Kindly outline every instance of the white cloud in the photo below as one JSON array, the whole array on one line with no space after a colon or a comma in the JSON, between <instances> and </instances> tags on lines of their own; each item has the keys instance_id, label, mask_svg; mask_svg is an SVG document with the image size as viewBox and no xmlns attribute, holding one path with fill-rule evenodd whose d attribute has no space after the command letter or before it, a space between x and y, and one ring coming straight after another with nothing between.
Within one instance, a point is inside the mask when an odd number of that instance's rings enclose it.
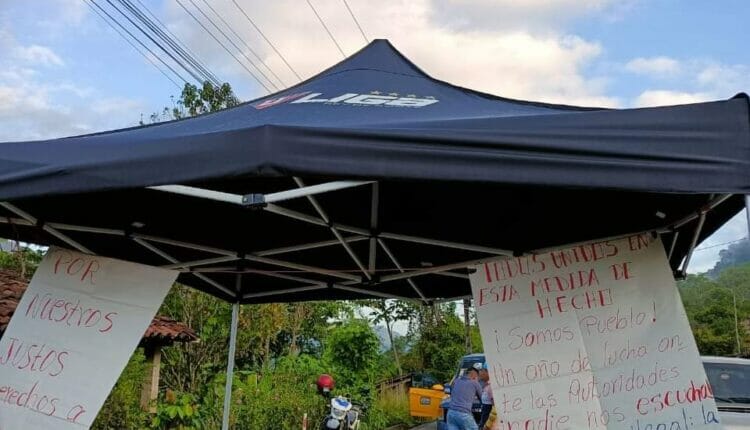
<instances>
[{"instance_id":1,"label":"white cloud","mask_svg":"<svg viewBox=\"0 0 750 430\"><path fill-rule=\"evenodd\" d=\"M674 75L678 73L680 69L680 64L678 60L663 56L644 58L642 57L631 60L625 66L628 71L638 74L655 76L657 77Z\"/></svg>"},{"instance_id":2,"label":"white cloud","mask_svg":"<svg viewBox=\"0 0 750 430\"><path fill-rule=\"evenodd\" d=\"M489 0L457 0L453 1L397 0L386 2L368 2L363 0L349 2L369 37L386 38L432 76L463 86L510 97L576 104L614 106L620 101L605 94L605 80L589 78L583 72L584 67L599 56L602 50L600 44L539 24L542 15L553 17L563 10L579 15L606 5L609 1L536 0L532 3L504 0L499 4ZM308 7L293 0L266 2L247 0L239 2L303 77L308 77L341 60L340 55ZM251 79L199 26L178 6L170 2L165 5L170 27L209 64L218 65L216 73L230 82ZM215 7L288 84L296 81L281 61L262 40L231 2L217 2ZM349 55L365 44L345 8L336 2L315 2L316 7ZM442 17L465 21L472 24L465 27L444 25ZM498 25L510 15L515 16L513 26ZM481 13L476 13L475 7L483 8ZM484 25L494 20L496 25ZM242 95L246 98L259 95Z\"/></svg>"},{"instance_id":3,"label":"white cloud","mask_svg":"<svg viewBox=\"0 0 750 430\"><path fill-rule=\"evenodd\" d=\"M739 92L746 91L750 91L750 65L735 64L731 65L714 62L710 62L702 65L696 76L697 83L704 88L708 88L717 93L721 93L723 98L729 97Z\"/></svg>"},{"instance_id":4,"label":"white cloud","mask_svg":"<svg viewBox=\"0 0 750 430\"><path fill-rule=\"evenodd\" d=\"M17 70L21 68L21 65L32 66L40 65L45 66L64 66L64 61L49 47L36 44L24 45L19 43L9 29L0 27L0 52L8 53L5 57L0 57L0 61L7 63L14 60L16 63L6 64L6 67L12 67Z\"/></svg>"},{"instance_id":5,"label":"white cloud","mask_svg":"<svg viewBox=\"0 0 750 430\"><path fill-rule=\"evenodd\" d=\"M27 46L17 46L13 54L19 59L27 63L48 66L63 66L64 64L63 60L51 49L47 47L38 45L31 45Z\"/></svg>"},{"instance_id":6,"label":"white cloud","mask_svg":"<svg viewBox=\"0 0 750 430\"><path fill-rule=\"evenodd\" d=\"M91 90L83 91L79 90L71 91L69 84L57 85L37 81L27 82L11 82L0 79L0 99L5 101L0 106L0 142L54 138L80 134L117 127L133 125L137 122L139 113L146 110L146 104L137 100L99 97ZM66 92L65 96L59 102L55 95L59 92Z\"/></svg>"},{"instance_id":7,"label":"white cloud","mask_svg":"<svg viewBox=\"0 0 750 430\"><path fill-rule=\"evenodd\" d=\"M635 107L642 107L665 106L687 104L708 101L714 99L710 93L694 92L696 93L665 90L648 90L641 93L635 100Z\"/></svg>"},{"instance_id":8,"label":"white cloud","mask_svg":"<svg viewBox=\"0 0 750 430\"><path fill-rule=\"evenodd\" d=\"M60 66L65 64L51 49L37 45L21 46L7 30L0 33L0 49L12 54L6 57L0 57L0 106L0 141L43 139L79 134L114 127L133 124L123 124L123 118L132 118L134 124L138 118L137 112L145 107L133 100L121 100L115 101L97 96L95 89L54 78L45 66Z\"/></svg>"},{"instance_id":9,"label":"white cloud","mask_svg":"<svg viewBox=\"0 0 750 430\"><path fill-rule=\"evenodd\" d=\"M659 78L659 84L669 88L654 88L643 91L631 104L637 107L670 105L727 99L738 93L750 90L750 66L741 64L725 64L714 61L697 59L678 61L663 56L649 59L636 59L628 63L627 68L632 71L638 71Z\"/></svg>"},{"instance_id":10,"label":"white cloud","mask_svg":"<svg viewBox=\"0 0 750 430\"><path fill-rule=\"evenodd\" d=\"M543 33L561 29L571 20L588 15L594 12L600 12L617 3L613 0L432 0L429 5L432 19L442 27L472 31L477 29L511 31L522 30Z\"/></svg>"}]
</instances>

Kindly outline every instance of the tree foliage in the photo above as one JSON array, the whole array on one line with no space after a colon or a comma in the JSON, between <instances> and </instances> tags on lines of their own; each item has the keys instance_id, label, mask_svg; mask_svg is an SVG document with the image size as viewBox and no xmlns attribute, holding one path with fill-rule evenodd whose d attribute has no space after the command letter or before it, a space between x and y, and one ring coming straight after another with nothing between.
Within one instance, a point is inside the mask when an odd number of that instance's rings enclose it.
<instances>
[{"instance_id":1,"label":"tree foliage","mask_svg":"<svg viewBox=\"0 0 750 430\"><path fill-rule=\"evenodd\" d=\"M330 365L340 384L346 387L360 388L367 384L371 385L375 381L378 359L379 339L367 321L352 319L341 325L332 328L326 340L324 358Z\"/></svg>"},{"instance_id":2,"label":"tree foliage","mask_svg":"<svg viewBox=\"0 0 750 430\"><path fill-rule=\"evenodd\" d=\"M200 87L189 83L184 84L180 97L177 101L173 101L173 107L164 107L160 113L152 113L149 117L149 122L154 123L200 115L235 106L239 104L240 102L233 92L231 85L226 83L217 86L206 80ZM141 125L145 124L144 119L140 120Z\"/></svg>"},{"instance_id":3,"label":"tree foliage","mask_svg":"<svg viewBox=\"0 0 750 430\"><path fill-rule=\"evenodd\" d=\"M750 349L748 348L750 341L746 324L750 317L750 264L731 267L725 270L714 280L702 275L692 275L678 284L680 293L700 352L705 355L747 355ZM739 333L740 345L738 350L737 333ZM735 302L737 311L737 316L735 321Z\"/></svg>"}]
</instances>

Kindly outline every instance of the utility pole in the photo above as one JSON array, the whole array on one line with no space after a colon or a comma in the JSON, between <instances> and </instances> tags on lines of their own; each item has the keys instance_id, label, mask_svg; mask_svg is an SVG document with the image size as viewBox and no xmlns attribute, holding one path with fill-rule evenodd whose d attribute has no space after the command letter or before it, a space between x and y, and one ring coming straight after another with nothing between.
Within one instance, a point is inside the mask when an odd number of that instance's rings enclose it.
<instances>
[{"instance_id":1,"label":"utility pole","mask_svg":"<svg viewBox=\"0 0 750 430\"><path fill-rule=\"evenodd\" d=\"M742 353L739 331L738 315L736 297L734 290L730 290L732 293L734 309L735 329L735 334L737 345L737 357L741 357Z\"/></svg>"},{"instance_id":2,"label":"utility pole","mask_svg":"<svg viewBox=\"0 0 750 430\"><path fill-rule=\"evenodd\" d=\"M465 332L465 336L466 354L472 354L473 350L471 339L471 328L470 315L471 299L465 298L463 301L464 314Z\"/></svg>"}]
</instances>

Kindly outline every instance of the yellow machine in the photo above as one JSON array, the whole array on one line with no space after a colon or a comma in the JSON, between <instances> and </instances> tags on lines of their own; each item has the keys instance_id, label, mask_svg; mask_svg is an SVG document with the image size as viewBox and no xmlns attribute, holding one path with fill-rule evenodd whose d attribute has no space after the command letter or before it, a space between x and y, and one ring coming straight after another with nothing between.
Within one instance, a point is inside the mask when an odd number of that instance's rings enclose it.
<instances>
[{"instance_id":1,"label":"yellow machine","mask_svg":"<svg viewBox=\"0 0 750 430\"><path fill-rule=\"evenodd\" d=\"M409 389L410 411L410 415L416 417L433 418L437 419L443 417L443 412L440 406L442 400L449 396L444 393L444 389L443 385L436 384L429 388L415 388L413 387Z\"/></svg>"}]
</instances>

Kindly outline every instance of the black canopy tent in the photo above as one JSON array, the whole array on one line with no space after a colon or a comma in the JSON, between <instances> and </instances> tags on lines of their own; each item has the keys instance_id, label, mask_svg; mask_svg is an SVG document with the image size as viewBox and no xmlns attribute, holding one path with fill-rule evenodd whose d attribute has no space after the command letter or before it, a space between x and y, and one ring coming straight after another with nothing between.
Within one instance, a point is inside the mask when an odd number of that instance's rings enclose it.
<instances>
[{"instance_id":1,"label":"black canopy tent","mask_svg":"<svg viewBox=\"0 0 750 430\"><path fill-rule=\"evenodd\" d=\"M742 209L750 189L750 105L745 94L723 101L657 108L609 110L511 100L462 88L429 77L385 41L378 40L339 64L294 87L228 110L183 120L64 139L0 144L0 236L43 244L71 247L87 252L181 270L180 281L234 303L247 303L376 297L416 299L428 302L469 296L466 267L485 260L585 240L649 231L661 233L673 269L679 274L687 266L694 246Z\"/></svg>"}]
</instances>

